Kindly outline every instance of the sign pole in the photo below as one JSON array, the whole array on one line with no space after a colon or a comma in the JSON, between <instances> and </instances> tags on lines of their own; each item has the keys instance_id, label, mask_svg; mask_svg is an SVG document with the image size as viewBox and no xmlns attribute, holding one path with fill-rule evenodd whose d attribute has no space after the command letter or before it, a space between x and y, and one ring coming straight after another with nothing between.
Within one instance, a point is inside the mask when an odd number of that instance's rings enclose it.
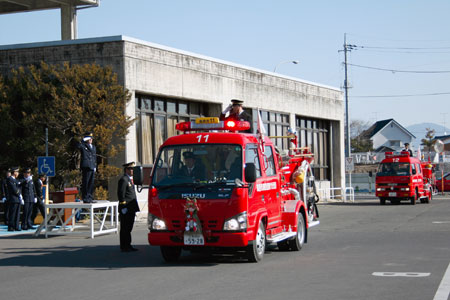
<instances>
[{"instance_id":1,"label":"sign pole","mask_svg":"<svg viewBox=\"0 0 450 300\"><path fill-rule=\"evenodd\" d=\"M50 177L46 176L46 181L45 202L43 203L48 204L49 204L49 178ZM48 157L48 129L46 126L45 131L45 145L46 157Z\"/></svg>"}]
</instances>

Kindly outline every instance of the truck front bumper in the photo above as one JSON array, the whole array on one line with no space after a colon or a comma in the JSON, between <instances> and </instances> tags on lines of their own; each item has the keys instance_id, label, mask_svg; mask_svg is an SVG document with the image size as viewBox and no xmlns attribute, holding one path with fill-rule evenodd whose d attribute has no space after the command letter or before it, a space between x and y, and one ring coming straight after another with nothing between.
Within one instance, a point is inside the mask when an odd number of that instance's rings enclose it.
<instances>
[{"instance_id":1,"label":"truck front bumper","mask_svg":"<svg viewBox=\"0 0 450 300\"><path fill-rule=\"evenodd\" d=\"M219 232L203 232L204 241L204 245L193 246L195 247L244 247L248 245L250 239L251 233L250 231L244 232ZM148 233L148 240L150 245L159 246L192 246L190 245L184 245L184 232L178 231L165 231L163 232L153 231Z\"/></svg>"}]
</instances>

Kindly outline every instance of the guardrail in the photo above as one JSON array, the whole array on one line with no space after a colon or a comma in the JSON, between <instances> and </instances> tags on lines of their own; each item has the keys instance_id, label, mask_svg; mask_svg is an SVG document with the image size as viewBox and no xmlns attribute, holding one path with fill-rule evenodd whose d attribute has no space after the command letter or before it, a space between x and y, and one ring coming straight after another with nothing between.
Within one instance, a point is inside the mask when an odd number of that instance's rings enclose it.
<instances>
[{"instance_id":1,"label":"guardrail","mask_svg":"<svg viewBox=\"0 0 450 300\"><path fill-rule=\"evenodd\" d=\"M354 188L352 187L337 187L333 188L327 188L319 189L317 190L320 198L321 199L325 200L325 202L328 202L328 200L340 200L344 202L344 204L348 200L352 202L354 202Z\"/></svg>"}]
</instances>

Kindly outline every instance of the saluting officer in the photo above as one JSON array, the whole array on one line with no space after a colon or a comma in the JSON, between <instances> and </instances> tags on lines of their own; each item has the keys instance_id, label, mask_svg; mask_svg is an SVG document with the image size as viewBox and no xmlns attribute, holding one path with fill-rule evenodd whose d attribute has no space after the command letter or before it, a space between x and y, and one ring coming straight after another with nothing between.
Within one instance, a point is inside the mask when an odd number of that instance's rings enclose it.
<instances>
[{"instance_id":1,"label":"saluting officer","mask_svg":"<svg viewBox=\"0 0 450 300\"><path fill-rule=\"evenodd\" d=\"M20 231L19 224L20 209L21 199L20 188L20 184L17 178L19 174L19 167L11 167L11 176L7 180L7 190L8 196L9 216L8 231Z\"/></svg>"},{"instance_id":2,"label":"saluting officer","mask_svg":"<svg viewBox=\"0 0 450 300\"><path fill-rule=\"evenodd\" d=\"M82 192L82 198L84 203L93 203L97 202L93 199L94 187L94 179L97 163L96 148L93 144L93 137L92 133L86 133L81 143L79 143L77 147L80 151L81 155L81 161L80 166L82 173L82 184L81 188Z\"/></svg>"},{"instance_id":3,"label":"saluting officer","mask_svg":"<svg viewBox=\"0 0 450 300\"><path fill-rule=\"evenodd\" d=\"M31 218L34 203L38 201L35 194L35 189L31 173L31 168L26 168L23 172L23 179L20 180L21 184L22 194L24 203L23 208L21 224L21 229L24 230L32 229L33 224Z\"/></svg>"},{"instance_id":4,"label":"saluting officer","mask_svg":"<svg viewBox=\"0 0 450 300\"><path fill-rule=\"evenodd\" d=\"M251 117L248 113L243 110L242 106L244 102L244 101L236 99L232 99L231 102L223 112L221 113L220 118L221 121L231 120L238 121L248 121L250 124L250 129L243 131L244 132L248 133L252 133L252 122ZM227 117L227 113L229 113L228 115Z\"/></svg>"},{"instance_id":5,"label":"saluting officer","mask_svg":"<svg viewBox=\"0 0 450 300\"><path fill-rule=\"evenodd\" d=\"M133 181L133 172L134 162L130 162L123 165L124 169L124 173L119 180L118 185L119 213L120 215L120 248L122 252L127 252L136 251L139 250L131 246L131 232L133 228L135 217L136 212L140 211L135 191L135 187Z\"/></svg>"}]
</instances>

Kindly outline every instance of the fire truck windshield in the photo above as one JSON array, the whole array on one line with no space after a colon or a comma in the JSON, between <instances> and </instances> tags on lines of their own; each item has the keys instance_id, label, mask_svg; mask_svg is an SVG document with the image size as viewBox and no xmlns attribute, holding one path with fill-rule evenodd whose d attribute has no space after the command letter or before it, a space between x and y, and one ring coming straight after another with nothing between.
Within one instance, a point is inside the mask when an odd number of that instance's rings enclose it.
<instances>
[{"instance_id":1,"label":"fire truck windshield","mask_svg":"<svg viewBox=\"0 0 450 300\"><path fill-rule=\"evenodd\" d=\"M409 176L410 174L410 164L405 162L390 162L388 163L384 163L380 164L378 171L377 176Z\"/></svg>"},{"instance_id":2,"label":"fire truck windshield","mask_svg":"<svg viewBox=\"0 0 450 300\"><path fill-rule=\"evenodd\" d=\"M162 148L157 158L153 172L152 185L158 188L163 188L176 187L183 188L212 186L229 185L234 185L236 179L242 180L242 148L240 145L220 144L203 144L199 145L175 145Z\"/></svg>"}]
</instances>

